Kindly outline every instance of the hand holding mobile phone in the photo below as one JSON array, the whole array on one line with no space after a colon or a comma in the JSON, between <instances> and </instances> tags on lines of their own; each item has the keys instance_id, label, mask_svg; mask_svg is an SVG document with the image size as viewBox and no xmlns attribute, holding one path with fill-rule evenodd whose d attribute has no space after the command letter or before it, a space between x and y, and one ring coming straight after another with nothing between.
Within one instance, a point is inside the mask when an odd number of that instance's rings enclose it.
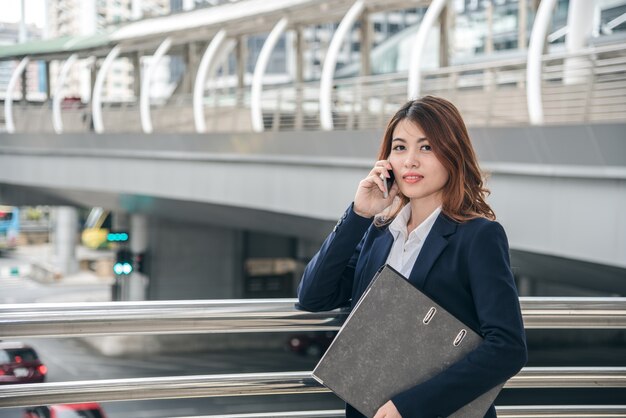
<instances>
[{"instance_id":1,"label":"hand holding mobile phone","mask_svg":"<svg viewBox=\"0 0 626 418\"><path fill-rule=\"evenodd\" d=\"M384 184L384 191L383 196L386 200L387 199L389 195L389 191L391 188L395 179L395 178L394 174L392 170L388 170L389 177L388 178L381 174L381 179L383 180Z\"/></svg>"},{"instance_id":2,"label":"hand holding mobile phone","mask_svg":"<svg viewBox=\"0 0 626 418\"><path fill-rule=\"evenodd\" d=\"M385 160L377 161L367 177L360 182L355 195L353 208L355 213L363 217L371 218L389 206L389 198L392 192L397 192L397 186L393 185L394 181L394 177L391 164Z\"/></svg>"}]
</instances>

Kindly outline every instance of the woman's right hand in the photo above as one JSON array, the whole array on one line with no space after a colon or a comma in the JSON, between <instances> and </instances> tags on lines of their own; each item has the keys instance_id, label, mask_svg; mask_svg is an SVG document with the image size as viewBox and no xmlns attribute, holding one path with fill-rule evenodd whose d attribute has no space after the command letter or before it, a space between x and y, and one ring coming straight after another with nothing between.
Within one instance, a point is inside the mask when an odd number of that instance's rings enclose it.
<instances>
[{"instance_id":1,"label":"woman's right hand","mask_svg":"<svg viewBox=\"0 0 626 418\"><path fill-rule=\"evenodd\" d=\"M386 199L384 197L384 180L380 177L389 178L389 173L392 169L391 164L386 160L379 160L375 165L366 178L360 181L355 197L353 209L356 214L363 217L370 218L381 212L391 204L398 191L398 187L397 182L394 182Z\"/></svg>"}]
</instances>

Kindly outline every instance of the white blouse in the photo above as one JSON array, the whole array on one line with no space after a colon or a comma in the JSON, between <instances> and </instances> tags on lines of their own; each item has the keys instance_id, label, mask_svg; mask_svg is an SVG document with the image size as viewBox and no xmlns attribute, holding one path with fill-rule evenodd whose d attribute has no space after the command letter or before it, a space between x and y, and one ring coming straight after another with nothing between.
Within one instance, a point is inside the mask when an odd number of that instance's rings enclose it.
<instances>
[{"instance_id":1,"label":"white blouse","mask_svg":"<svg viewBox=\"0 0 626 418\"><path fill-rule=\"evenodd\" d=\"M424 242L441 211L441 207L436 208L424 221L407 236L407 226L411 213L410 202L402 209L389 226L389 231L393 235L394 241L386 263L408 278L420 252Z\"/></svg>"}]
</instances>

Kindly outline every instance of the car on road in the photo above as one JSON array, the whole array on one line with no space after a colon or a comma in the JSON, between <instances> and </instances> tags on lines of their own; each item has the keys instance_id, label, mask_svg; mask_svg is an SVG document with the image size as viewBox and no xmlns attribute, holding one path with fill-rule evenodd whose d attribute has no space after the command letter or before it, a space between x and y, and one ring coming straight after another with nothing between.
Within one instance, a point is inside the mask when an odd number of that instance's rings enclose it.
<instances>
[{"instance_id":1,"label":"car on road","mask_svg":"<svg viewBox=\"0 0 626 418\"><path fill-rule=\"evenodd\" d=\"M44 406L40 406L28 408L24 411L23 418L106 418L105 414L101 407L98 403L80 403L78 404L61 404Z\"/></svg>"},{"instance_id":2,"label":"car on road","mask_svg":"<svg viewBox=\"0 0 626 418\"><path fill-rule=\"evenodd\" d=\"M47 368L40 360L35 350L31 347L23 343L0 341L0 384L38 383L44 382L47 372Z\"/></svg>"}]
</instances>

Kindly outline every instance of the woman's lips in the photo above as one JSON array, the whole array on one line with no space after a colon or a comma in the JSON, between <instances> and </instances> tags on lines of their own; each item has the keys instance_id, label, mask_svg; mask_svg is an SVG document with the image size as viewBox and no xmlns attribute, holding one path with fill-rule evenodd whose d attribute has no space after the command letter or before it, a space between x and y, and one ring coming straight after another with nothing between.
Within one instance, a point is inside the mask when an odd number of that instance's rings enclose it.
<instances>
[{"instance_id":1,"label":"woman's lips","mask_svg":"<svg viewBox=\"0 0 626 418\"><path fill-rule=\"evenodd\" d=\"M418 174L408 174L403 176L403 180L407 183L411 184L416 183L422 180L423 178L424 177Z\"/></svg>"}]
</instances>

